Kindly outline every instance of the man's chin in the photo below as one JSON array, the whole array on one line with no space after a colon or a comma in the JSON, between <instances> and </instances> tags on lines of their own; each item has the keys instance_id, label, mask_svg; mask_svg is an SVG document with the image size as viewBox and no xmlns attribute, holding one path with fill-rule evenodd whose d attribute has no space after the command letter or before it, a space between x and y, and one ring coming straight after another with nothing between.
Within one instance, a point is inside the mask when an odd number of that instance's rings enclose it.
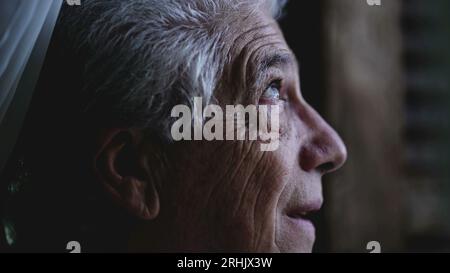
<instances>
[{"instance_id":1,"label":"man's chin","mask_svg":"<svg viewBox=\"0 0 450 273\"><path fill-rule=\"evenodd\" d=\"M309 220L301 218L293 218L285 216L282 221L282 228L280 229L281 233L277 238L277 244L281 252L288 253L311 253L314 245L315 239L315 228L313 223Z\"/></svg>"}]
</instances>

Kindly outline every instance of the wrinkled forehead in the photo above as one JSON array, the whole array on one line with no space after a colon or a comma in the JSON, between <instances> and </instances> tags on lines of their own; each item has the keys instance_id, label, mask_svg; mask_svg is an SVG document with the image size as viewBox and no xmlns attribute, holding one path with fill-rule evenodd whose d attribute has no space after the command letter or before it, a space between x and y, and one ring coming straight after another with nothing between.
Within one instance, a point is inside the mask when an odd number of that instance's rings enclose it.
<instances>
[{"instance_id":1,"label":"wrinkled forehead","mask_svg":"<svg viewBox=\"0 0 450 273\"><path fill-rule=\"evenodd\" d=\"M227 88L231 85L242 87L249 84L256 79L258 70L272 59L284 59L295 68L296 66L296 60L286 42L277 21L269 14L261 10L262 11L241 14L228 27L229 31L226 35L225 41L226 60L224 69L223 80L222 82L227 84Z\"/></svg>"},{"instance_id":2,"label":"wrinkled forehead","mask_svg":"<svg viewBox=\"0 0 450 273\"><path fill-rule=\"evenodd\" d=\"M281 30L276 20L268 13L263 8L257 11L243 12L235 17L235 19L228 27L229 30L225 36L227 51L227 57L231 60L246 52L254 50L259 47L266 45L271 45L274 47L279 47L288 50L288 47L285 41Z\"/></svg>"}]
</instances>

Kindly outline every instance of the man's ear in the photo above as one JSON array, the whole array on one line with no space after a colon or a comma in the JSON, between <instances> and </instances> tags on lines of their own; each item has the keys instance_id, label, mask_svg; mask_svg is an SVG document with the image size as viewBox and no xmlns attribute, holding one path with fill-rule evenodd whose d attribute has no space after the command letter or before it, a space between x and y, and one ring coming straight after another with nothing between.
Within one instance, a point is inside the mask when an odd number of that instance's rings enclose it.
<instances>
[{"instance_id":1,"label":"man's ear","mask_svg":"<svg viewBox=\"0 0 450 273\"><path fill-rule=\"evenodd\" d=\"M103 131L99 134L95 149L94 164L94 173L104 186L106 190L119 205L125 208L134 215L142 219L154 219L159 213L160 206L159 195L156 185L157 182L152 180L150 174L145 170L152 170L151 166L144 166L149 161L145 160L145 152L151 152L140 148L144 139L140 130L130 129L108 129Z\"/></svg>"}]
</instances>

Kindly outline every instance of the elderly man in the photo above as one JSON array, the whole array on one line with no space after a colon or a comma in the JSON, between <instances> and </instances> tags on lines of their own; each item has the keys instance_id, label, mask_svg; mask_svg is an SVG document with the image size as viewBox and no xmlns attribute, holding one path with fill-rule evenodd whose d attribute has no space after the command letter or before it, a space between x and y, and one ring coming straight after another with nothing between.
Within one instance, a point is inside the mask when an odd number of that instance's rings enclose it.
<instances>
[{"instance_id":1,"label":"elderly man","mask_svg":"<svg viewBox=\"0 0 450 273\"><path fill-rule=\"evenodd\" d=\"M283 4L275 0L84 0L79 7L66 6L60 15L21 139L15 153L22 173L27 173L19 191L9 203L8 222L15 235L12 244L18 251L64 251L68 241L78 241L83 251L206 252L311 252L315 238L315 230L309 216L320 209L323 201L321 177L343 165L346 158L346 148L337 134L302 98L296 59L284 40L276 21ZM259 146L262 140L188 140L174 141L170 132L174 120L170 112L177 104L192 106L195 97L201 97L204 105L215 104L225 109L226 105L279 106L279 147L271 151L262 151Z\"/></svg>"}]
</instances>

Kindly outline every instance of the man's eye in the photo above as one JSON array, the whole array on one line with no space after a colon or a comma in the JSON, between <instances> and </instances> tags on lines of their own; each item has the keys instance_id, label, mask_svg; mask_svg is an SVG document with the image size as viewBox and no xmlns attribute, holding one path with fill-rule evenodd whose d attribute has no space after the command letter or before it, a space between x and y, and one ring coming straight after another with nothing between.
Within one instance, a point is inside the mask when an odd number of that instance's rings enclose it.
<instances>
[{"instance_id":1,"label":"man's eye","mask_svg":"<svg viewBox=\"0 0 450 273\"><path fill-rule=\"evenodd\" d=\"M268 100L280 100L281 80L277 80L272 82L269 85L262 95L262 98Z\"/></svg>"}]
</instances>

